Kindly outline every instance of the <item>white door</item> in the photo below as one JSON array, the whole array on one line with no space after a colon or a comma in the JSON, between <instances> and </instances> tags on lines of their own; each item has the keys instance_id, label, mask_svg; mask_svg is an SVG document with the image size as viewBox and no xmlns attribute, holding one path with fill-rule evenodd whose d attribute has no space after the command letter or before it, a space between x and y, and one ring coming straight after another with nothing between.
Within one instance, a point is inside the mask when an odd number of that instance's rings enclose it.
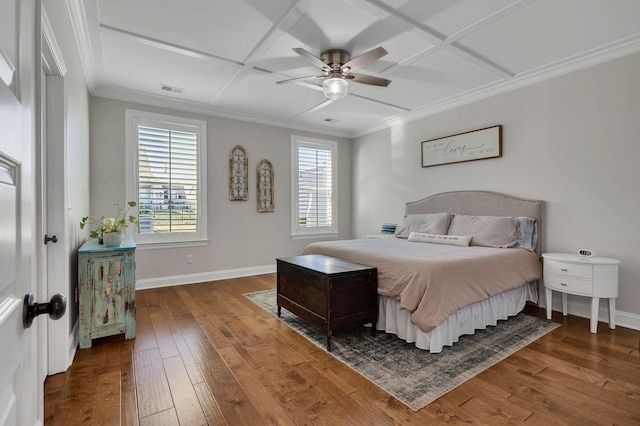
<instances>
[{"instance_id":1,"label":"white door","mask_svg":"<svg viewBox=\"0 0 640 426\"><path fill-rule=\"evenodd\" d=\"M25 293L37 293L36 283L37 275L35 244L36 233L34 160L35 134L34 98L36 1L0 0L0 343L2 347L0 351L0 425L33 425L40 421L38 413L42 411L42 397L38 395L37 360L36 344L38 320L30 330L23 327L23 301Z\"/></svg>"}]
</instances>

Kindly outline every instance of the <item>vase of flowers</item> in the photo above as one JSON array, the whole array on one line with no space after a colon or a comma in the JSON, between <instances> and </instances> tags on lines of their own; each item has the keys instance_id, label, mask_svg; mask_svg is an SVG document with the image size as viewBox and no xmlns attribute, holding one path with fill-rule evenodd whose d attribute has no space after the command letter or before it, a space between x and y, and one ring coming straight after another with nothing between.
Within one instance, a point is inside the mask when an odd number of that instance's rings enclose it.
<instances>
[{"instance_id":1,"label":"vase of flowers","mask_svg":"<svg viewBox=\"0 0 640 426\"><path fill-rule=\"evenodd\" d=\"M96 227L90 231L91 238L100 238L106 247L117 247L121 245L124 237L124 233L129 225L132 224L139 228L139 220L134 216L128 214L130 208L136 206L136 201L128 201L126 209L121 208L117 203L113 204L116 208L116 213L115 217L107 217L103 216L99 219L88 217L83 217L80 223L80 228L84 230L84 226L91 225Z\"/></svg>"}]
</instances>

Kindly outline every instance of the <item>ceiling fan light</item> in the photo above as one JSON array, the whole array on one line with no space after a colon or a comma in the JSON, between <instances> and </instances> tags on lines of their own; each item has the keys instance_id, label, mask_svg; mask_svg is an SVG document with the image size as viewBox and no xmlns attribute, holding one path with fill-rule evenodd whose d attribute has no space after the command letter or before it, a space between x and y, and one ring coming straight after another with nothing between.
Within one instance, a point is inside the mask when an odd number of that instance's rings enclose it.
<instances>
[{"instance_id":1,"label":"ceiling fan light","mask_svg":"<svg viewBox=\"0 0 640 426\"><path fill-rule=\"evenodd\" d=\"M332 77L324 80L323 85L323 91L326 98L331 99L340 99L346 96L348 92L348 82L346 79L339 77Z\"/></svg>"}]
</instances>

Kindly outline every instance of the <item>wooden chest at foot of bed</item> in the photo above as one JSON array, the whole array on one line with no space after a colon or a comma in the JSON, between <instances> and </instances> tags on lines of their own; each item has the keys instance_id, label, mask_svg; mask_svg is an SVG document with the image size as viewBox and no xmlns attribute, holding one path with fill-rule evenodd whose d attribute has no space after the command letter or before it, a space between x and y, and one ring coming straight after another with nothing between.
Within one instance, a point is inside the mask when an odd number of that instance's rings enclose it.
<instances>
[{"instance_id":1,"label":"wooden chest at foot of bed","mask_svg":"<svg viewBox=\"0 0 640 426\"><path fill-rule=\"evenodd\" d=\"M277 259L277 308L280 317L282 306L310 325L320 329L327 337L327 350L331 351L331 338L333 334L352 329L367 323L372 323L372 333L375 333L375 325L377 318L377 268L363 265L323 255L314 254Z\"/></svg>"}]
</instances>

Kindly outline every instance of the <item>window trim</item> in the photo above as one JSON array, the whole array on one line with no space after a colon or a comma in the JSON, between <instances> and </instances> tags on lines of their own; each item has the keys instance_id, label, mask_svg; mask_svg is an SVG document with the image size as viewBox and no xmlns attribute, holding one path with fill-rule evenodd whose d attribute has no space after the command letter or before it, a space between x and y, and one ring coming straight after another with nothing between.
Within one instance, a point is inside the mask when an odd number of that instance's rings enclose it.
<instances>
[{"instance_id":1,"label":"window trim","mask_svg":"<svg viewBox=\"0 0 640 426\"><path fill-rule=\"evenodd\" d=\"M305 137L292 134L291 139L291 223L291 239L301 239L323 237L338 237L338 145L337 141ZM299 190L298 147L304 147L325 149L331 151L332 179L332 226L328 227L322 227L308 228L298 226L298 200Z\"/></svg>"},{"instance_id":2,"label":"window trim","mask_svg":"<svg viewBox=\"0 0 640 426\"><path fill-rule=\"evenodd\" d=\"M125 176L126 182L126 200L134 200L138 202L139 191L138 184L138 138L137 131L139 124L154 127L160 127L165 126L183 130L188 129L198 134L197 152L198 160L198 232L192 233L172 233L148 235L139 233L135 227L130 228L133 239L141 248L167 248L189 246L202 246L208 244L207 223L207 156L206 152L207 142L206 121L149 112L130 109L126 109L126 172ZM139 216L138 205L136 205L132 214Z\"/></svg>"}]
</instances>

